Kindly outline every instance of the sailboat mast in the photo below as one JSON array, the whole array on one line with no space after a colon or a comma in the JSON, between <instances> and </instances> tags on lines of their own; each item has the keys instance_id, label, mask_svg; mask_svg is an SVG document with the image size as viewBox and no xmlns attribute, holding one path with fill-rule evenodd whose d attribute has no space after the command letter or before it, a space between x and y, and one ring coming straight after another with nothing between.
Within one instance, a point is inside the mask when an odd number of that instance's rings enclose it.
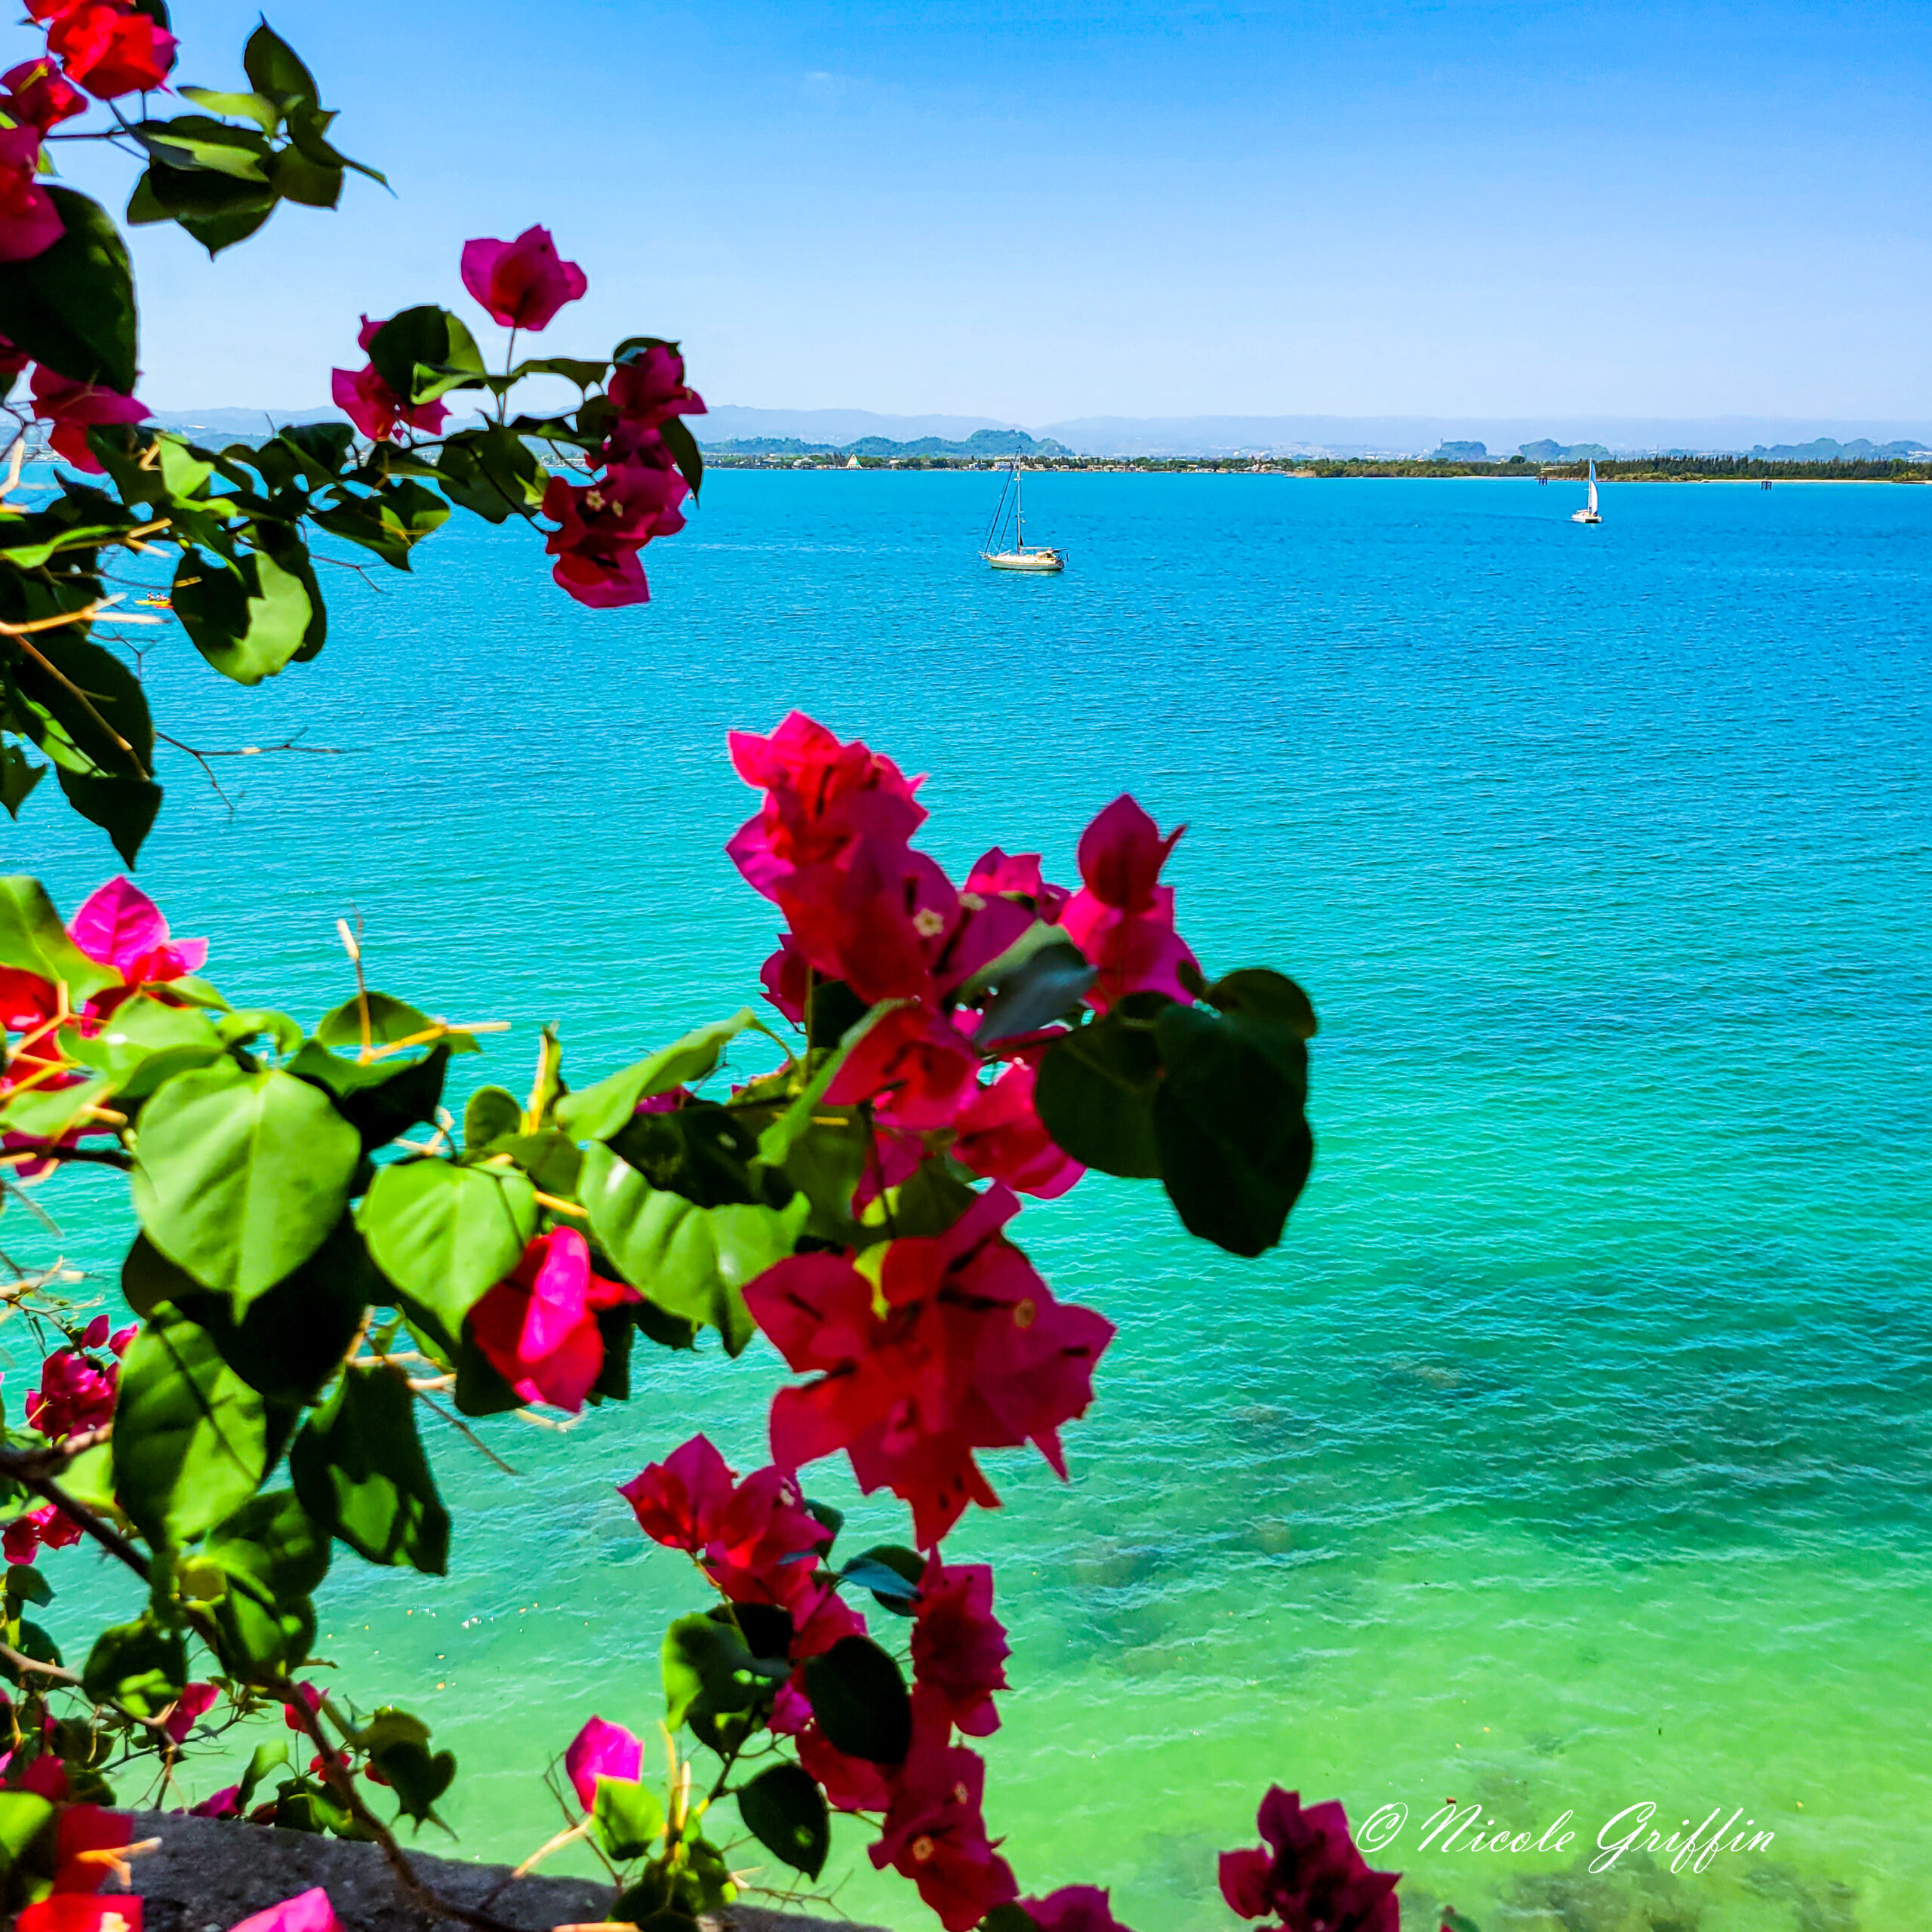
<instances>
[{"instance_id":1,"label":"sailboat mast","mask_svg":"<svg viewBox=\"0 0 1932 1932\"><path fill-rule=\"evenodd\" d=\"M1021 494L1020 472L1017 461L1014 468L1016 513L1017 550L1024 551L1023 524L1023 507Z\"/></svg>"}]
</instances>

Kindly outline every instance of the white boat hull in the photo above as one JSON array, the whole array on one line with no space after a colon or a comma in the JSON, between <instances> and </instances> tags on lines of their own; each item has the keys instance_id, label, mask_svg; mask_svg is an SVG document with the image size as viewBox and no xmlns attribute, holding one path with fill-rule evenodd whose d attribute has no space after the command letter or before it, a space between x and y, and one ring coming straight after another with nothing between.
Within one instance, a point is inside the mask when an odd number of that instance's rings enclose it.
<instances>
[{"instance_id":1,"label":"white boat hull","mask_svg":"<svg viewBox=\"0 0 1932 1932\"><path fill-rule=\"evenodd\" d=\"M1602 523L1603 519L1601 514L1594 511L1585 509L1573 513L1571 521L1576 523L1592 525Z\"/></svg>"},{"instance_id":2,"label":"white boat hull","mask_svg":"<svg viewBox=\"0 0 1932 1932\"><path fill-rule=\"evenodd\" d=\"M993 569L1037 573L1061 572L1065 567L1063 557L1057 552L1048 547L994 553L981 553Z\"/></svg>"}]
</instances>

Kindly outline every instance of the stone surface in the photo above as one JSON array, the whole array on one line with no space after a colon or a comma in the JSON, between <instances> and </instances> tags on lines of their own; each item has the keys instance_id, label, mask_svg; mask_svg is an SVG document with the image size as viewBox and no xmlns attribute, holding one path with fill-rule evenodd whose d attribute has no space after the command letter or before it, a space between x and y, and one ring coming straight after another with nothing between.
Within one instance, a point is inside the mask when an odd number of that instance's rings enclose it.
<instances>
[{"instance_id":1,"label":"stone surface","mask_svg":"<svg viewBox=\"0 0 1932 1932\"><path fill-rule=\"evenodd\" d=\"M137 1813L136 1838L159 1838L161 1847L134 1860L134 1891L143 1898L144 1932L226 1932L241 1920L316 1885L323 1887L346 1932L466 1932L460 1921L423 1915L405 1903L377 1847L303 1833L174 1814ZM534 1876L509 1884L508 1868L441 1859L411 1851L411 1863L429 1887L453 1903L488 1912L520 1932L547 1932L555 1925L599 1922L611 1899L609 1887L586 1879ZM830 1922L743 1906L733 1907L726 1923L740 1932L810 1932ZM837 1932L873 1932L846 1923Z\"/></svg>"}]
</instances>

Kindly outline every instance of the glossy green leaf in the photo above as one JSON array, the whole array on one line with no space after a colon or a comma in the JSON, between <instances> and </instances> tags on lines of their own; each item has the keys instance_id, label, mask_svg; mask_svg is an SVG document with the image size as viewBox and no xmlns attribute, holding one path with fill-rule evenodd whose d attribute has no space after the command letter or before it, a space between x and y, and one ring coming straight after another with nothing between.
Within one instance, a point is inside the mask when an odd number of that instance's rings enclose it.
<instances>
[{"instance_id":1,"label":"glossy green leaf","mask_svg":"<svg viewBox=\"0 0 1932 1932\"><path fill-rule=\"evenodd\" d=\"M728 1353L739 1354L755 1331L741 1297L743 1285L791 1252L811 1211L804 1196L798 1195L783 1210L748 1204L703 1208L680 1194L653 1188L645 1177L600 1142L586 1150L579 1195L588 1214L592 1232L625 1280L669 1312L718 1328Z\"/></svg>"},{"instance_id":2,"label":"glossy green leaf","mask_svg":"<svg viewBox=\"0 0 1932 1932\"><path fill-rule=\"evenodd\" d=\"M417 1124L433 1121L441 1098L451 1048L441 1044L420 1059L393 1058L366 1063L340 1057L312 1040L287 1065L289 1072L317 1085L331 1095L339 1111L358 1131L365 1153L381 1148Z\"/></svg>"},{"instance_id":3,"label":"glossy green leaf","mask_svg":"<svg viewBox=\"0 0 1932 1932\"><path fill-rule=\"evenodd\" d=\"M882 1607L902 1615L910 1615L919 1600L925 1562L918 1552L904 1546L874 1546L845 1564L838 1572L841 1580L869 1590Z\"/></svg>"},{"instance_id":4,"label":"glossy green leaf","mask_svg":"<svg viewBox=\"0 0 1932 1932\"><path fill-rule=\"evenodd\" d=\"M116 1704L138 1718L159 1718L178 1700L188 1678L185 1645L180 1631L165 1628L148 1613L133 1622L105 1629L95 1641L82 1674L82 1689L97 1703Z\"/></svg>"},{"instance_id":5,"label":"glossy green leaf","mask_svg":"<svg viewBox=\"0 0 1932 1932\"><path fill-rule=\"evenodd\" d=\"M125 395L135 389L139 363L134 294L128 252L111 218L97 203L70 189L49 183L42 184L63 220L66 232L52 246L27 260L8 262L0 277L0 334L27 355L75 382L97 383Z\"/></svg>"},{"instance_id":6,"label":"glossy green leaf","mask_svg":"<svg viewBox=\"0 0 1932 1932\"><path fill-rule=\"evenodd\" d=\"M1161 1173L1161 1151L1154 1132L1153 1102L1161 1075L1161 1057L1149 1022L1119 1008L1072 1032L1048 1049L1039 1061L1034 1103L1041 1121L1057 1146L1085 1165L1126 1177L1158 1177Z\"/></svg>"},{"instance_id":7,"label":"glossy green leaf","mask_svg":"<svg viewBox=\"0 0 1932 1932\"><path fill-rule=\"evenodd\" d=\"M50 982L65 982L71 1004L77 1007L97 992L121 983L119 973L84 954L72 940L45 889L37 879L22 875L0 878L0 967L11 968Z\"/></svg>"},{"instance_id":8,"label":"glossy green leaf","mask_svg":"<svg viewBox=\"0 0 1932 1932\"><path fill-rule=\"evenodd\" d=\"M811 1878L816 1878L823 1869L829 1846L829 1819L825 1798L814 1779L798 1764L784 1762L771 1765L741 1787L737 1794L741 1816L747 1828L777 1859Z\"/></svg>"},{"instance_id":9,"label":"glossy green leaf","mask_svg":"<svg viewBox=\"0 0 1932 1932\"><path fill-rule=\"evenodd\" d=\"M8 1876L53 1820L55 1808L48 1800L23 1790L0 1791L0 1878Z\"/></svg>"},{"instance_id":10,"label":"glossy green leaf","mask_svg":"<svg viewBox=\"0 0 1932 1932\"><path fill-rule=\"evenodd\" d=\"M260 94L224 92L184 85L175 90L183 97L212 114L251 121L266 134L273 134L281 118L273 103Z\"/></svg>"},{"instance_id":11,"label":"glossy green leaf","mask_svg":"<svg viewBox=\"0 0 1932 1932\"><path fill-rule=\"evenodd\" d=\"M285 568L263 550L244 554L232 568L194 549L185 551L177 567L172 593L174 609L199 652L214 668L238 684L251 686L283 669L303 645L314 611L309 588L300 575Z\"/></svg>"},{"instance_id":12,"label":"glossy green leaf","mask_svg":"<svg viewBox=\"0 0 1932 1932\"><path fill-rule=\"evenodd\" d=\"M765 1660L754 1657L735 1625L703 1615L690 1615L676 1620L667 1630L662 1651L662 1669L666 1693L667 1727L675 1731L693 1712L709 1715L750 1709L775 1694L789 1669L782 1660Z\"/></svg>"},{"instance_id":13,"label":"glossy green leaf","mask_svg":"<svg viewBox=\"0 0 1932 1932\"><path fill-rule=\"evenodd\" d=\"M1279 1017L1253 1017L1238 1010L1222 1015L1177 1003L1160 1014L1155 1031L1165 1072L1152 1108L1162 1174L1171 1198L1189 1231L1238 1255L1256 1257L1277 1243L1311 1167L1314 1144L1305 1115L1306 1048L1302 1037Z\"/></svg>"},{"instance_id":14,"label":"glossy green leaf","mask_svg":"<svg viewBox=\"0 0 1932 1932\"><path fill-rule=\"evenodd\" d=\"M597 1779L591 1815L593 1834L598 1845L608 1857L622 1863L645 1855L666 1829L663 1808L655 1795L639 1781L600 1776Z\"/></svg>"},{"instance_id":15,"label":"glossy green leaf","mask_svg":"<svg viewBox=\"0 0 1932 1932\"><path fill-rule=\"evenodd\" d=\"M412 1567L426 1574L443 1574L447 1567L450 1524L417 1432L414 1400L401 1369L380 1365L346 1367L335 1394L305 1424L290 1451L290 1469L296 1494L309 1515L372 1563Z\"/></svg>"},{"instance_id":16,"label":"glossy green leaf","mask_svg":"<svg viewBox=\"0 0 1932 1932\"><path fill-rule=\"evenodd\" d=\"M534 509L541 501L548 474L524 440L503 425L492 423L478 429L461 432L445 441L437 463L438 480L446 494L462 507L498 525L519 511Z\"/></svg>"},{"instance_id":17,"label":"glossy green leaf","mask_svg":"<svg viewBox=\"0 0 1932 1932\"><path fill-rule=\"evenodd\" d=\"M318 101L318 91L313 76L293 50L263 21L251 33L244 48L244 69L256 93L285 106L291 100Z\"/></svg>"},{"instance_id":18,"label":"glossy green leaf","mask_svg":"<svg viewBox=\"0 0 1932 1932\"><path fill-rule=\"evenodd\" d=\"M63 1029L60 1043L70 1057L100 1072L112 1083L123 1103L145 1099L168 1077L222 1058L225 1051L205 1009L176 1006L144 994L123 1001L97 1029Z\"/></svg>"},{"instance_id":19,"label":"glossy green leaf","mask_svg":"<svg viewBox=\"0 0 1932 1932\"><path fill-rule=\"evenodd\" d=\"M1011 972L998 980L974 1034L974 1044L981 1048L1037 1030L1075 1011L1098 973L1071 943L1060 942L1033 949Z\"/></svg>"},{"instance_id":20,"label":"glossy green leaf","mask_svg":"<svg viewBox=\"0 0 1932 1932\"><path fill-rule=\"evenodd\" d=\"M123 1363L114 1420L113 1458L119 1505L152 1545L179 1547L229 1516L256 1493L269 1464L270 1440L263 1399L225 1364L206 1331L165 1303L145 1320Z\"/></svg>"},{"instance_id":21,"label":"glossy green leaf","mask_svg":"<svg viewBox=\"0 0 1932 1932\"><path fill-rule=\"evenodd\" d=\"M695 1029L665 1048L591 1086L565 1096L556 1104L555 1115L559 1124L580 1138L601 1140L615 1133L631 1119L640 1101L700 1081L714 1070L726 1045L752 1024L755 1017L748 1007L724 1021Z\"/></svg>"},{"instance_id":22,"label":"glossy green leaf","mask_svg":"<svg viewBox=\"0 0 1932 1932\"><path fill-rule=\"evenodd\" d=\"M693 435L681 418L673 415L659 425L659 432L675 463L689 487L694 501L700 495L703 471L703 455Z\"/></svg>"},{"instance_id":23,"label":"glossy green leaf","mask_svg":"<svg viewBox=\"0 0 1932 1932\"><path fill-rule=\"evenodd\" d=\"M912 1717L909 1697L899 1666L888 1653L867 1638L854 1635L841 1638L829 1651L807 1660L804 1666L806 1694L822 1731L836 1749L883 1764L903 1763L911 1743Z\"/></svg>"},{"instance_id":24,"label":"glossy green leaf","mask_svg":"<svg viewBox=\"0 0 1932 1932\"><path fill-rule=\"evenodd\" d=\"M39 746L63 772L89 776L146 777L150 773L154 738L152 724L140 682L122 659L72 628L42 633L36 645L47 663L22 663L14 673L17 691L31 714Z\"/></svg>"},{"instance_id":25,"label":"glossy green leaf","mask_svg":"<svg viewBox=\"0 0 1932 1932\"><path fill-rule=\"evenodd\" d=\"M466 1105L463 1121L463 1142L465 1156L472 1158L490 1149L498 1141L521 1131L522 1106L516 1097L500 1087L487 1085L474 1091Z\"/></svg>"},{"instance_id":26,"label":"glossy green leaf","mask_svg":"<svg viewBox=\"0 0 1932 1932\"><path fill-rule=\"evenodd\" d=\"M433 1034L439 1023L420 1009L373 989L366 995L368 1044L377 1048ZM359 1052L364 1041L364 1001L360 997L347 1000L325 1015L314 1029L313 1039L328 1048L346 1052ZM464 1051L475 1050L473 1041Z\"/></svg>"},{"instance_id":27,"label":"glossy green leaf","mask_svg":"<svg viewBox=\"0 0 1932 1932\"><path fill-rule=\"evenodd\" d=\"M104 830L124 863L133 866L159 811L165 789L151 780L120 776L90 774L56 764L56 777L69 803L80 817Z\"/></svg>"},{"instance_id":28,"label":"glossy green leaf","mask_svg":"<svg viewBox=\"0 0 1932 1932\"><path fill-rule=\"evenodd\" d=\"M158 1250L208 1288L227 1294L238 1318L253 1299L292 1272L315 1252L342 1215L361 1149L358 1134L321 1091L278 1069L246 1073L229 1063L179 1074L162 1085L148 1102L141 1118L134 1192L143 1228Z\"/></svg>"},{"instance_id":29,"label":"glossy green leaf","mask_svg":"<svg viewBox=\"0 0 1932 1932\"><path fill-rule=\"evenodd\" d=\"M485 374L482 357L468 328L458 317L440 308L428 305L406 309L384 324L371 340L368 353L377 372L397 396L417 405L435 400Z\"/></svg>"},{"instance_id":30,"label":"glossy green leaf","mask_svg":"<svg viewBox=\"0 0 1932 1932\"><path fill-rule=\"evenodd\" d=\"M267 140L259 128L234 126L206 115L191 114L136 124L133 135L153 160L183 171L205 171L260 185L267 182L270 153Z\"/></svg>"},{"instance_id":31,"label":"glossy green leaf","mask_svg":"<svg viewBox=\"0 0 1932 1932\"><path fill-rule=\"evenodd\" d=\"M4 805L10 817L17 820L20 808L46 774L46 765L35 766L17 744L10 741L0 743L0 805Z\"/></svg>"},{"instance_id":32,"label":"glossy green leaf","mask_svg":"<svg viewBox=\"0 0 1932 1932\"><path fill-rule=\"evenodd\" d=\"M534 1190L524 1176L507 1170L461 1166L434 1158L402 1161L380 1170L358 1213L358 1221L374 1260L390 1281L432 1314L452 1337L457 1336L471 1308L491 1287L510 1274L537 1229Z\"/></svg>"}]
</instances>

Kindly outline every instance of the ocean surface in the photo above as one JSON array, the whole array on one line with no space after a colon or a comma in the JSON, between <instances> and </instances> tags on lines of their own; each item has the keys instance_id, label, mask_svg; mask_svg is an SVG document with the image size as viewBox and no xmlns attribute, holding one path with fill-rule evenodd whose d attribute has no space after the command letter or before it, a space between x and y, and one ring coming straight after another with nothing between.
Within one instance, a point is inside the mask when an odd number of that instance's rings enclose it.
<instances>
[{"instance_id":1,"label":"ocean surface","mask_svg":"<svg viewBox=\"0 0 1932 1932\"><path fill-rule=\"evenodd\" d=\"M1029 531L1071 554L1063 577L998 576L976 558L997 478L719 472L685 534L651 549L651 605L599 616L555 592L527 535L452 525L406 578L332 571L333 633L321 659L251 694L223 685L165 635L148 660L163 728L208 749L282 739L341 751L216 760L232 814L183 757L139 874L232 998L317 1014L352 990L334 921L361 919L373 983L454 1017L515 1023L463 1078L526 1081L539 1022L558 1017L580 1084L749 997L774 924L721 850L753 802L725 761L728 727L769 728L795 705L928 774L927 844L958 875L985 846L1040 851L1065 879L1081 826L1122 789L1186 833L1171 866L1182 928L1210 969L1277 965L1312 992L1316 1170L1279 1250L1244 1263L1186 1238L1156 1189L1095 1177L1016 1230L1055 1286L1119 1324L1063 1487L1031 1453L989 1458L1006 1508L968 1519L949 1552L994 1561L1015 1648L987 1807L1026 1887L1100 1882L1137 1932L1228 1925L1213 1875L1271 1780L1401 1825L1376 1862L1405 1871L1410 1929L1451 1902L1493 1932L1891 1932L1932 1909L1932 490L1890 486L1605 486L1601 528L1572 526L1577 488L1531 483L1042 475L1028 482ZM325 1588L322 1648L358 1696L420 1710L463 1766L448 1816L466 1853L513 1858L555 1827L543 1770L589 1713L650 1729L663 1622L700 1601L682 1559L644 1544L611 1487L701 1427L746 1466L782 1366L761 1343L740 1364L639 1353L639 1394L561 1437L506 1418L487 1429L512 1478L445 1431L431 1444L459 1529L447 1586L341 1559ZM70 904L115 868L104 843L38 797L0 847ZM71 1258L112 1275L125 1226L96 1177L40 1189ZM840 1911L899 1927L931 1923L903 1881L870 1873L854 1832L824 1880ZM1636 1850L1589 1872L1648 1804L1660 1832L1737 1820L1701 1874ZM85 1551L52 1558L55 1629L126 1595ZM852 1509L852 1547L903 1533L901 1511L823 1464L810 1487ZM1452 1798L1500 1848L1420 1840ZM17 1206L5 1222L9 1251L45 1251Z\"/></svg>"}]
</instances>

